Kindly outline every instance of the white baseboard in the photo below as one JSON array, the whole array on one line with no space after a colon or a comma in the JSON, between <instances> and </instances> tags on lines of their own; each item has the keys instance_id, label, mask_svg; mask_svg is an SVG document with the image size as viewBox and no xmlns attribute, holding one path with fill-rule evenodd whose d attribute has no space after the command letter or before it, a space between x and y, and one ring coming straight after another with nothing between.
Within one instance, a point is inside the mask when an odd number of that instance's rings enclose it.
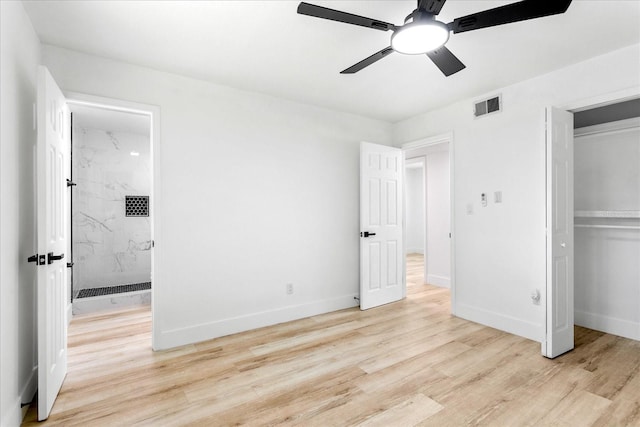
<instances>
[{"instance_id":1,"label":"white baseboard","mask_svg":"<svg viewBox=\"0 0 640 427\"><path fill-rule=\"evenodd\" d=\"M538 324L476 307L470 306L465 304L457 303L455 310L455 315L462 318L529 339L541 343L545 335L544 324Z\"/></svg>"},{"instance_id":2,"label":"white baseboard","mask_svg":"<svg viewBox=\"0 0 640 427\"><path fill-rule=\"evenodd\" d=\"M358 306L357 294L349 294L341 297L292 306L220 320L182 328L178 328L164 331L159 331L155 334L153 344L154 350L162 350L212 339L245 331L295 320L339 310Z\"/></svg>"},{"instance_id":3,"label":"white baseboard","mask_svg":"<svg viewBox=\"0 0 640 427\"><path fill-rule=\"evenodd\" d=\"M640 341L640 323L611 317L602 315L575 310L574 313L574 322L576 325L588 328L631 339Z\"/></svg>"},{"instance_id":4,"label":"white baseboard","mask_svg":"<svg viewBox=\"0 0 640 427\"><path fill-rule=\"evenodd\" d=\"M27 403L31 402L34 398L37 390L38 380L38 367L37 365L32 368L32 371L26 383L23 387L20 394L21 398L21 404Z\"/></svg>"},{"instance_id":5,"label":"white baseboard","mask_svg":"<svg viewBox=\"0 0 640 427\"><path fill-rule=\"evenodd\" d=\"M19 395L11 406L2 416L0 420L0 426L5 427L9 427L20 426L28 408L23 409L22 404L31 402L34 398L37 390L37 366L35 366L25 385L23 387Z\"/></svg>"},{"instance_id":6,"label":"white baseboard","mask_svg":"<svg viewBox=\"0 0 640 427\"><path fill-rule=\"evenodd\" d=\"M431 285L448 288L450 288L450 278L448 277L431 274L427 274L427 278L426 282Z\"/></svg>"},{"instance_id":7,"label":"white baseboard","mask_svg":"<svg viewBox=\"0 0 640 427\"><path fill-rule=\"evenodd\" d=\"M29 408L25 406L23 409L22 405L33 401L35 397L37 391L38 379L38 367L37 365L32 368L32 371L26 383L23 387L20 394L21 412L21 420L23 419L28 409Z\"/></svg>"},{"instance_id":8,"label":"white baseboard","mask_svg":"<svg viewBox=\"0 0 640 427\"><path fill-rule=\"evenodd\" d=\"M8 410L7 408L5 415L4 413L1 420L0 418L0 426L5 427L17 427L21 425L22 421L22 411L20 399L20 395L18 397Z\"/></svg>"}]
</instances>

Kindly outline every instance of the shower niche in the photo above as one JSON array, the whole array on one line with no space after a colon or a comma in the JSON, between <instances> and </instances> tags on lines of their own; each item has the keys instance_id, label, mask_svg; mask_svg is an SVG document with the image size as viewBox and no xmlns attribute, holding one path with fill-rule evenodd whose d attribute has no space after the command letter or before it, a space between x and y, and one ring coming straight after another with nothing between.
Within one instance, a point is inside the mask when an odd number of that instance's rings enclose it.
<instances>
[{"instance_id":1,"label":"shower niche","mask_svg":"<svg viewBox=\"0 0 640 427\"><path fill-rule=\"evenodd\" d=\"M149 207L149 195L151 191L150 123L148 116L131 113L84 106L72 107L73 116L71 170L72 180L76 185L72 188L71 205L71 250L72 254L71 289L73 315L135 305L151 304L151 213Z\"/></svg>"}]
</instances>

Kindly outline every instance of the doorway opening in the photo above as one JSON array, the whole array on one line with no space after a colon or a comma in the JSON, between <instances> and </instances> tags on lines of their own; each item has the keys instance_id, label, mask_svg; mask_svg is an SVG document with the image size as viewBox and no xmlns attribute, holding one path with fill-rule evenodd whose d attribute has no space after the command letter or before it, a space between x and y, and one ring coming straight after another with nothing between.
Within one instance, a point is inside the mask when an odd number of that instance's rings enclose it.
<instances>
[{"instance_id":1,"label":"doorway opening","mask_svg":"<svg viewBox=\"0 0 640 427\"><path fill-rule=\"evenodd\" d=\"M574 112L574 321L576 325L640 341L640 267L637 261L640 257L640 98L633 99Z\"/></svg>"},{"instance_id":2,"label":"doorway opening","mask_svg":"<svg viewBox=\"0 0 640 427\"><path fill-rule=\"evenodd\" d=\"M639 196L640 180L638 161L640 154L637 131L637 113L627 114L639 107L640 90L633 88L580 101L559 108L546 108L546 142L547 160L546 166L547 266L547 281L545 289L545 332L541 347L543 356L552 358L574 348L574 325L580 325L635 339L640 339L640 320L638 313L640 289L637 285L640 272L634 264L639 254L638 236L612 237L612 232L637 233L640 229L640 200ZM556 177L556 151L570 153L563 161L567 166L560 186ZM565 237L556 239L556 229L559 222L567 229ZM555 251L563 252L562 256L569 261L562 266L555 261ZM628 256L634 259L622 269L615 267ZM623 256L609 259L612 252L620 254L620 244L625 247ZM621 320L621 312L634 313ZM612 109L626 112L612 116ZM613 141L621 138L627 143L619 144ZM634 192L631 198L624 196L627 192ZM631 149L624 148L630 141ZM623 134L632 134L630 140ZM621 147L626 154L619 153ZM598 235L608 233L609 237Z\"/></svg>"},{"instance_id":3,"label":"doorway opening","mask_svg":"<svg viewBox=\"0 0 640 427\"><path fill-rule=\"evenodd\" d=\"M72 115L72 130L70 176L71 193L68 220L70 234L68 251L71 255L69 266L70 314L77 315L107 310L135 308L151 306L152 297L154 241L153 234L153 162L153 112L110 104L81 95L69 96L68 102Z\"/></svg>"},{"instance_id":4,"label":"doorway opening","mask_svg":"<svg viewBox=\"0 0 640 427\"><path fill-rule=\"evenodd\" d=\"M405 258L408 285L424 284L451 289L451 311L454 312L453 259L453 247L451 239L453 230L452 187L452 135L448 134L406 144L402 146L405 160Z\"/></svg>"}]
</instances>

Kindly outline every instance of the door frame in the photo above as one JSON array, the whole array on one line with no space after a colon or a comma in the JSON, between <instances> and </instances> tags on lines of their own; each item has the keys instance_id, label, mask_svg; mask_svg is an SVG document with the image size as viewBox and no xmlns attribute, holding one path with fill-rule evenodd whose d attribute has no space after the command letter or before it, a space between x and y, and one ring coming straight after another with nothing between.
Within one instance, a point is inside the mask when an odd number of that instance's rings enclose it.
<instances>
[{"instance_id":1,"label":"door frame","mask_svg":"<svg viewBox=\"0 0 640 427\"><path fill-rule=\"evenodd\" d=\"M408 159L405 159L404 166L405 179L404 194L403 198L405 217L405 257L407 253L406 227L407 201L406 191L407 187L406 171L410 168L421 169L422 175L422 194L423 216L422 221L425 228L423 237L422 250L423 255L425 255L427 250L426 243L427 233L426 224L427 226L426 199L426 156L422 156ZM423 269L424 273L425 281L427 276L427 266L426 262ZM408 167L409 165L413 165L418 163L419 167ZM404 149L403 154L404 156Z\"/></svg>"},{"instance_id":2,"label":"door frame","mask_svg":"<svg viewBox=\"0 0 640 427\"><path fill-rule=\"evenodd\" d=\"M574 100L558 105L554 105L554 107L573 113L600 107L633 99L640 98L640 87L632 87L617 91L581 99ZM541 343L541 350L544 355L547 339L546 321L554 321L547 316L548 308L547 288L546 283L542 288L544 293L545 319L543 326L544 330L542 334L543 340ZM545 209L545 215L549 215L548 205ZM573 282L571 291L575 293L575 285ZM546 135L545 131L542 135ZM545 173L546 175L546 166Z\"/></svg>"},{"instance_id":3,"label":"door frame","mask_svg":"<svg viewBox=\"0 0 640 427\"><path fill-rule=\"evenodd\" d=\"M455 179L454 132L450 131L445 133L405 143L400 146L404 154L408 151L415 149L427 147L445 143L449 143L449 186L450 208L450 232L451 233L450 244L450 311L452 315L456 315L455 256L455 241L456 237L455 228ZM427 255L426 242L426 219L425 222L425 256ZM426 177L426 162L425 160L424 171ZM405 192L403 192L403 199L407 198ZM425 205L425 220L427 214ZM427 190L425 185L425 195ZM406 291L406 282L405 284L405 293ZM402 220L406 222L406 218Z\"/></svg>"},{"instance_id":4,"label":"door frame","mask_svg":"<svg viewBox=\"0 0 640 427\"><path fill-rule=\"evenodd\" d=\"M151 191L149 197L149 208L152 213L150 217L152 246L151 257L151 278L153 285L152 289L158 288L162 278L158 275L156 266L162 264L162 245L157 243L162 241L161 224L161 185L160 162L161 157L160 130L160 107L152 105L73 92L64 92L68 105L77 105L114 111L144 115L149 117L150 121ZM157 349L155 309L157 303L156 292L152 290L151 295L152 330L152 347L154 351Z\"/></svg>"}]
</instances>

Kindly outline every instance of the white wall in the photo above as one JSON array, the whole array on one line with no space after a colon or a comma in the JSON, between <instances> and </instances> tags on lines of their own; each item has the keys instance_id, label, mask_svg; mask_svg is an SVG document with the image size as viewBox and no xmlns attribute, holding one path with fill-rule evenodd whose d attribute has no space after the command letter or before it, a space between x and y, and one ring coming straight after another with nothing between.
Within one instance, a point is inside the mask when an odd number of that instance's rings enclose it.
<instances>
[{"instance_id":1,"label":"white wall","mask_svg":"<svg viewBox=\"0 0 640 427\"><path fill-rule=\"evenodd\" d=\"M405 230L405 247L407 253L424 253L425 223L425 217L424 166L406 167L405 172L406 217Z\"/></svg>"},{"instance_id":2,"label":"white wall","mask_svg":"<svg viewBox=\"0 0 640 427\"><path fill-rule=\"evenodd\" d=\"M610 229L577 227L575 233L575 324L630 338L640 340L640 229ZM575 211L629 211L640 212L640 120L633 120L636 126L610 132L576 135L574 151L575 163ZM640 226L640 218L627 218L623 219L590 217L585 212L575 219L577 224ZM602 125L578 130L592 132L612 127ZM630 126L630 119L619 123Z\"/></svg>"},{"instance_id":3,"label":"white wall","mask_svg":"<svg viewBox=\"0 0 640 427\"><path fill-rule=\"evenodd\" d=\"M640 45L634 45L539 77L456 103L444 108L417 116L398 123L394 126L394 140L397 145L435 135L454 132L455 250L455 282L456 304L453 310L456 315L539 341L543 339L545 300L534 306L530 297L532 290L545 288L545 172L544 107L551 105L560 106L581 100L640 86ZM473 101L497 93L502 93L504 112L476 119L471 114ZM499 190L503 192L503 204L494 204L490 195ZM480 193L490 194L489 205L485 208L480 207ZM473 215L467 215L467 204L473 208Z\"/></svg>"},{"instance_id":4,"label":"white wall","mask_svg":"<svg viewBox=\"0 0 640 427\"><path fill-rule=\"evenodd\" d=\"M616 123L611 123L579 129L574 138L574 157L575 161L574 172L575 189L574 196L576 211L621 211L625 210L640 211L640 119L629 119L617 123L620 128L616 129Z\"/></svg>"},{"instance_id":5,"label":"white wall","mask_svg":"<svg viewBox=\"0 0 640 427\"><path fill-rule=\"evenodd\" d=\"M40 51L39 41L21 3L2 1L0 5L0 85L2 94L0 104L1 135L0 154L0 234L0 426L20 425L21 418L20 404L32 400L36 385L36 366L35 265L26 263L27 257L35 253L35 221L34 217L35 197L33 173L33 151L36 140L36 134L33 128L33 104L36 99L37 73Z\"/></svg>"},{"instance_id":6,"label":"white wall","mask_svg":"<svg viewBox=\"0 0 640 427\"><path fill-rule=\"evenodd\" d=\"M446 287L450 287L450 212L449 151L435 151L426 156L426 208L427 237L426 282L433 285Z\"/></svg>"},{"instance_id":7,"label":"white wall","mask_svg":"<svg viewBox=\"0 0 640 427\"><path fill-rule=\"evenodd\" d=\"M43 61L64 90L157 105L161 107L160 176L160 204L154 218L160 229L156 236L153 307L154 311L155 347L165 348L355 305L354 296L358 294L359 270L359 141L391 143L391 124L292 102L43 45ZM285 295L286 283L294 283L294 295Z\"/></svg>"}]
</instances>

